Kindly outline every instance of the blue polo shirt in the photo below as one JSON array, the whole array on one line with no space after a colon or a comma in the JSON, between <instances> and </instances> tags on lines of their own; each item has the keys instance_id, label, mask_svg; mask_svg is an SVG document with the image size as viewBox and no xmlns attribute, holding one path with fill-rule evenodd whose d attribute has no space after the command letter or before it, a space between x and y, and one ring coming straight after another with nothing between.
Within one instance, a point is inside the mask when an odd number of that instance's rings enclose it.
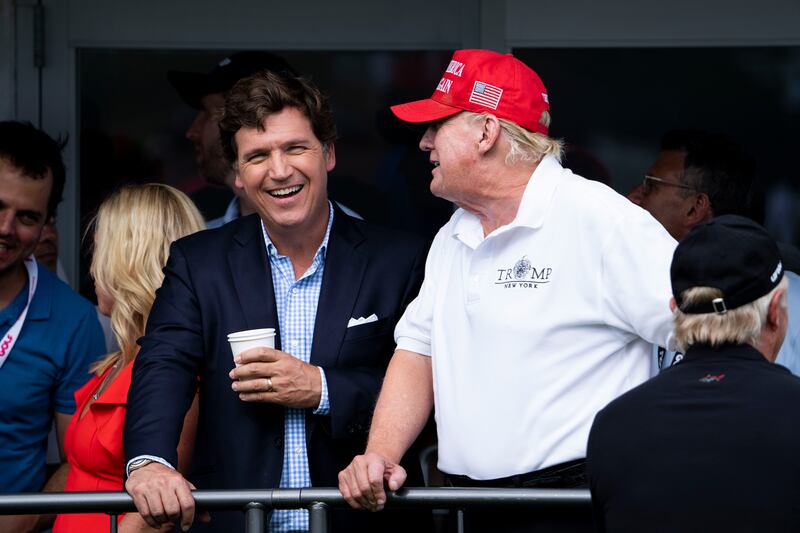
<instances>
[{"instance_id":1,"label":"blue polo shirt","mask_svg":"<svg viewBox=\"0 0 800 533\"><path fill-rule=\"evenodd\" d=\"M0 371L0 493L40 491L45 482L45 459L47 438L55 412L70 414L75 411L74 392L89 379L89 366L105 353L103 334L93 305L75 292L40 264L38 285L26 319L16 343ZM0 311L0 333L4 336L20 315L27 301L28 287L27 282L14 301Z\"/></svg>"}]
</instances>

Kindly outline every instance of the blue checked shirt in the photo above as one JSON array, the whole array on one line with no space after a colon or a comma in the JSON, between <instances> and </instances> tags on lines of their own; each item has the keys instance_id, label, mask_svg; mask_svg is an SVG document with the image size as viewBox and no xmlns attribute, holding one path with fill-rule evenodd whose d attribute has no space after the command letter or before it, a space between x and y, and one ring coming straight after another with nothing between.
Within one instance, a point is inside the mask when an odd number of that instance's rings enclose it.
<instances>
[{"instance_id":1,"label":"blue checked shirt","mask_svg":"<svg viewBox=\"0 0 800 533\"><path fill-rule=\"evenodd\" d=\"M282 350L305 362L309 363L317 308L322 284L326 253L333 217L333 210L329 201L329 221L324 238L309 269L296 281L291 258L279 254L270 239L262 222L262 230L270 263L281 337ZM311 483L307 453L304 409L286 408L283 467L280 488L295 488L310 487ZM308 531L308 510L273 510L269 532ZM325 372L320 368L322 388L320 404L312 413L320 415L328 415L330 408Z\"/></svg>"}]
</instances>

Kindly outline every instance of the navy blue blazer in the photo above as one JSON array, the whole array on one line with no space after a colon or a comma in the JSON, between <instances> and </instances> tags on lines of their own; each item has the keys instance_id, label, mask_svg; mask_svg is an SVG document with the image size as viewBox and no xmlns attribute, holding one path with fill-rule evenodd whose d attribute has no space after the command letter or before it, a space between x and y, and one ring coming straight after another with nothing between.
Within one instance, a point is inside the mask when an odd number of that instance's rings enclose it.
<instances>
[{"instance_id":1,"label":"navy blue blazer","mask_svg":"<svg viewBox=\"0 0 800 533\"><path fill-rule=\"evenodd\" d=\"M156 455L177 465L177 446L184 417L199 384L200 412L193 464L189 479L200 489L251 489L279 487L283 463L284 407L270 404L242 402L231 388L230 371L234 366L226 334L241 330L269 327L279 328L270 267L258 215L250 215L213 230L204 231L178 240L172 246L162 286L157 293L133 371L124 434L126 460L141 455ZM338 485L337 474L364 449L372 412L388 362L394 350L393 329L405 308L417 294L422 281L427 245L421 238L352 219L335 207L314 331L310 362L325 369L330 399L330 415L318 416L307 411L306 424L308 455L312 485L331 488ZM348 329L349 318L365 317L375 313L380 320ZM409 458L409 483L421 482L418 461ZM221 530L239 526L228 522L225 527L214 518ZM282 346L278 332L276 347Z\"/></svg>"}]
</instances>

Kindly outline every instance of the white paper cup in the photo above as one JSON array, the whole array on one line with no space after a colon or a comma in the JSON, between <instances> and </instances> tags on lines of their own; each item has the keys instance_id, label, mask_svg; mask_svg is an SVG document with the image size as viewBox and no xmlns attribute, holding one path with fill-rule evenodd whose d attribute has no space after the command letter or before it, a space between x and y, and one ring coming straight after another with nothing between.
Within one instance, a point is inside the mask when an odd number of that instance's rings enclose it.
<instances>
[{"instance_id":1,"label":"white paper cup","mask_svg":"<svg viewBox=\"0 0 800 533\"><path fill-rule=\"evenodd\" d=\"M247 330L232 333L227 336L231 349L233 358L243 351L258 347L264 347L275 348L275 328L264 328L262 329ZM236 363L237 368L240 365Z\"/></svg>"}]
</instances>

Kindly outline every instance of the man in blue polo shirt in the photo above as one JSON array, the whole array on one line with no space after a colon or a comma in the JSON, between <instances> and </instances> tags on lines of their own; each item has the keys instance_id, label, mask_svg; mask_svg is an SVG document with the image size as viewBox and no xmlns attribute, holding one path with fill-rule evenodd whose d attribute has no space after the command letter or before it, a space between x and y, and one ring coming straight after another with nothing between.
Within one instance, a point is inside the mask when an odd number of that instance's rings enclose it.
<instances>
[{"instance_id":1,"label":"man in blue polo shirt","mask_svg":"<svg viewBox=\"0 0 800 533\"><path fill-rule=\"evenodd\" d=\"M73 394L89 377L88 368L104 351L104 338L92 304L78 295L45 268L37 264L32 255L46 221L54 214L64 188L65 173L58 143L29 124L8 121L0 123L0 336L0 480L0 492L28 492L42 490L45 484L45 454L48 431L55 419L63 461L64 432L75 407ZM36 517L4 517L0 518L0 531L11 531ZM56 488L63 487L63 466L49 481Z\"/></svg>"}]
</instances>

